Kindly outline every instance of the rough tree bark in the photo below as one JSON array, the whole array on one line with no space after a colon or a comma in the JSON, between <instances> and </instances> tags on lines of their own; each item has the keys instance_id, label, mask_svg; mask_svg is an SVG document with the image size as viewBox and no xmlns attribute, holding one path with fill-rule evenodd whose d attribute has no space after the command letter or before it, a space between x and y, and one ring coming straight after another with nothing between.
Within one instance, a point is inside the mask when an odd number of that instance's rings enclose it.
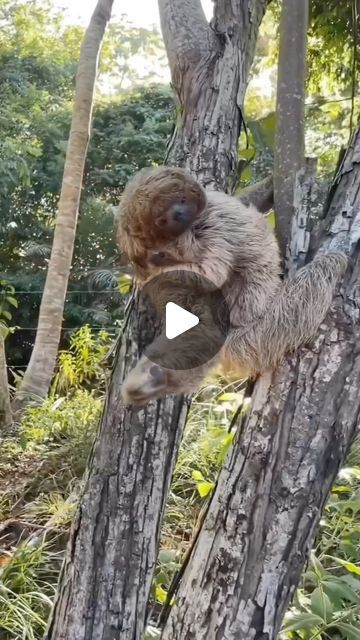
<instances>
[{"instance_id":1,"label":"rough tree bark","mask_svg":"<svg viewBox=\"0 0 360 640\"><path fill-rule=\"evenodd\" d=\"M31 357L21 385L15 397L13 405L15 411L19 411L32 402L40 402L46 397L54 371L60 339L65 298L71 267L84 169L91 125L94 89L96 80L100 47L106 27L111 15L113 0L98 0L82 43L75 85L75 94L72 119L68 143L52 248L40 309L36 337Z\"/></svg>"},{"instance_id":2,"label":"rough tree bark","mask_svg":"<svg viewBox=\"0 0 360 640\"><path fill-rule=\"evenodd\" d=\"M296 173L303 166L304 158L304 89L306 70L307 33L309 6L309 0L282 0L282 9L280 25L280 36L277 93L275 145L274 160L274 196L276 216L276 229L281 249L284 256L290 233L290 226L294 211L293 200Z\"/></svg>"},{"instance_id":3,"label":"rough tree bark","mask_svg":"<svg viewBox=\"0 0 360 640\"><path fill-rule=\"evenodd\" d=\"M130 330L117 353L105 409L91 459L85 488L76 520L73 526L59 592L46 636L47 640L91 640L140 640L145 628L147 603L158 549L160 523L169 484L190 401L181 397L169 397L140 409L122 407L119 393L124 374L138 353L133 343L138 341L140 353L150 338L148 326L136 304L129 323ZM213 27L208 25L202 10L200 0L159 0L160 11L175 90L179 101L178 122L169 153L169 162L188 167L204 185L219 189L228 189L227 176L231 176L231 189L236 180L236 150L241 121L240 110L244 96L249 68L253 57L257 32L268 0L254 0L246 5L239 0L231 3L225 0L215 2Z\"/></svg>"},{"instance_id":4,"label":"rough tree bark","mask_svg":"<svg viewBox=\"0 0 360 640\"><path fill-rule=\"evenodd\" d=\"M360 301L358 284L360 280L360 129L357 129L339 172L337 185L325 223L329 230L323 237L321 249L334 248L348 251L352 257L352 265L312 348L302 350L271 377L264 377L256 384L251 412L237 436L233 450L222 471L209 511L162 636L162 640L275 640L285 612L311 548L322 509L339 468L346 456L359 423L360 409L359 387L360 383Z\"/></svg>"},{"instance_id":5,"label":"rough tree bark","mask_svg":"<svg viewBox=\"0 0 360 640\"><path fill-rule=\"evenodd\" d=\"M186 167L204 186L232 192L238 180L237 165L237 145L241 127L243 102L250 68L253 59L259 27L269 0L254 0L248 3L241 0L214 0L214 16L209 26L205 18L200 0L159 0L162 31L172 75L172 79L178 102L177 121L167 160L169 164Z\"/></svg>"}]
</instances>

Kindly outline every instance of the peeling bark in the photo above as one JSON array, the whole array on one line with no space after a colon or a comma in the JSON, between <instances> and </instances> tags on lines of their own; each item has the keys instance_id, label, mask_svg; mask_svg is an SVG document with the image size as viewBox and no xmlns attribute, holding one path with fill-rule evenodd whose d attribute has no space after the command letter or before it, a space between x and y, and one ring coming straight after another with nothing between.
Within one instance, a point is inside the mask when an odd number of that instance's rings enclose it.
<instances>
[{"instance_id":1,"label":"peeling bark","mask_svg":"<svg viewBox=\"0 0 360 640\"><path fill-rule=\"evenodd\" d=\"M271 376L260 378L255 387L252 408L243 428L237 435L233 450L223 469L203 527L161 640L275 640L290 599L293 594L313 543L321 512L340 466L344 462L359 424L360 408L360 332L359 313L360 249L360 128L354 137L340 169L337 186L326 220L327 231L320 249L345 248L352 256L352 263L312 349L305 348Z\"/></svg>"}]
</instances>

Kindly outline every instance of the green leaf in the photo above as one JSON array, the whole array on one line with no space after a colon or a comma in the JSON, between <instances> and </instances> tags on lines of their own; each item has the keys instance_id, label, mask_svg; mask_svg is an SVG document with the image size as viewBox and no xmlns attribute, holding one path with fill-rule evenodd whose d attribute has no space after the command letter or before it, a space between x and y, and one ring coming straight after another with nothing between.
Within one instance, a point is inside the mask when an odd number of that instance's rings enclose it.
<instances>
[{"instance_id":1,"label":"green leaf","mask_svg":"<svg viewBox=\"0 0 360 640\"><path fill-rule=\"evenodd\" d=\"M7 336L8 336L10 332L8 327L0 320L0 334L4 340L5 340Z\"/></svg>"},{"instance_id":2,"label":"green leaf","mask_svg":"<svg viewBox=\"0 0 360 640\"><path fill-rule=\"evenodd\" d=\"M162 549L159 553L158 557L159 561L163 564L167 564L176 560L176 556L177 554L176 550L172 549Z\"/></svg>"},{"instance_id":3,"label":"green leaf","mask_svg":"<svg viewBox=\"0 0 360 640\"><path fill-rule=\"evenodd\" d=\"M322 618L317 615L308 613L298 613L291 615L287 616L284 624L282 630L287 632L294 631L311 631L316 632L318 628L323 626L324 622Z\"/></svg>"},{"instance_id":4,"label":"green leaf","mask_svg":"<svg viewBox=\"0 0 360 640\"><path fill-rule=\"evenodd\" d=\"M2 316L6 318L6 319L10 321L12 317L11 313L10 313L7 311L6 310L2 310L1 313Z\"/></svg>"},{"instance_id":5,"label":"green leaf","mask_svg":"<svg viewBox=\"0 0 360 640\"><path fill-rule=\"evenodd\" d=\"M343 567L348 571L355 574L360 576L360 567L353 563L346 561L343 560L339 558L331 556L326 556L328 557L335 561L338 565Z\"/></svg>"},{"instance_id":6,"label":"green leaf","mask_svg":"<svg viewBox=\"0 0 360 640\"><path fill-rule=\"evenodd\" d=\"M325 623L329 623L332 619L333 613L333 606L329 598L322 588L323 587L318 587L311 593L311 607L312 613L322 618Z\"/></svg>"},{"instance_id":7,"label":"green leaf","mask_svg":"<svg viewBox=\"0 0 360 640\"><path fill-rule=\"evenodd\" d=\"M340 623L340 622L330 626L334 627L340 631L345 636L347 640L360 640L360 629L350 624L344 623Z\"/></svg>"},{"instance_id":8,"label":"green leaf","mask_svg":"<svg viewBox=\"0 0 360 640\"><path fill-rule=\"evenodd\" d=\"M274 228L275 230L276 220L275 211L273 210L266 215L266 218L273 230Z\"/></svg>"},{"instance_id":9,"label":"green leaf","mask_svg":"<svg viewBox=\"0 0 360 640\"><path fill-rule=\"evenodd\" d=\"M240 158L247 160L252 160L255 154L255 150L256 149L248 147L250 148L241 149L239 153Z\"/></svg>"},{"instance_id":10,"label":"green leaf","mask_svg":"<svg viewBox=\"0 0 360 640\"><path fill-rule=\"evenodd\" d=\"M334 486L331 491L333 492L331 493L352 493L353 490L352 487L346 486Z\"/></svg>"},{"instance_id":11,"label":"green leaf","mask_svg":"<svg viewBox=\"0 0 360 640\"><path fill-rule=\"evenodd\" d=\"M248 166L242 171L241 176L241 180L244 182L249 182L251 179L252 175L252 171L250 166Z\"/></svg>"},{"instance_id":12,"label":"green leaf","mask_svg":"<svg viewBox=\"0 0 360 640\"><path fill-rule=\"evenodd\" d=\"M200 496L203 498L209 495L214 488L214 483L205 481L197 483L197 489Z\"/></svg>"},{"instance_id":13,"label":"green leaf","mask_svg":"<svg viewBox=\"0 0 360 640\"><path fill-rule=\"evenodd\" d=\"M340 578L331 577L322 582L322 587L329 597L335 608L339 610L342 608L343 599L354 604L360 603L360 598L354 590ZM360 588L360 582L359 585Z\"/></svg>"},{"instance_id":14,"label":"green leaf","mask_svg":"<svg viewBox=\"0 0 360 640\"><path fill-rule=\"evenodd\" d=\"M11 296L7 296L6 299L8 303L16 308L18 308L18 303L16 299Z\"/></svg>"},{"instance_id":15,"label":"green leaf","mask_svg":"<svg viewBox=\"0 0 360 640\"><path fill-rule=\"evenodd\" d=\"M157 586L155 590L155 597L157 601L163 604L166 602L167 594L167 593L161 586Z\"/></svg>"},{"instance_id":16,"label":"green leaf","mask_svg":"<svg viewBox=\"0 0 360 640\"><path fill-rule=\"evenodd\" d=\"M239 402L243 396L239 393L233 392L224 392L226 393L222 393L218 398L218 402L231 402L235 401Z\"/></svg>"},{"instance_id":17,"label":"green leaf","mask_svg":"<svg viewBox=\"0 0 360 640\"><path fill-rule=\"evenodd\" d=\"M192 472L192 479L196 481L203 481L204 479L203 475L202 474L199 470L195 470L193 471Z\"/></svg>"},{"instance_id":18,"label":"green leaf","mask_svg":"<svg viewBox=\"0 0 360 640\"><path fill-rule=\"evenodd\" d=\"M322 578L325 574L325 570L320 561L316 556L314 552L312 551L310 555L310 564L313 568L318 578Z\"/></svg>"},{"instance_id":19,"label":"green leaf","mask_svg":"<svg viewBox=\"0 0 360 640\"><path fill-rule=\"evenodd\" d=\"M119 279L118 285L118 289L120 293L125 294L129 292L131 288L132 284L132 277L128 275L124 274L126 275L122 275Z\"/></svg>"}]
</instances>

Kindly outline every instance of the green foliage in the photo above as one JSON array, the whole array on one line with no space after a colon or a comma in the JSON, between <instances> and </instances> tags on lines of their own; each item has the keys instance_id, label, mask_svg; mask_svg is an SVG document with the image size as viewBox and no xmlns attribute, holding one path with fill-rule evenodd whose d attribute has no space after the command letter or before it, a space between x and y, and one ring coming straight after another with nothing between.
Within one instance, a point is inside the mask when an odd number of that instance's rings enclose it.
<instances>
[{"instance_id":1,"label":"green foliage","mask_svg":"<svg viewBox=\"0 0 360 640\"><path fill-rule=\"evenodd\" d=\"M28 409L20 426L20 443L23 451L44 451L51 447L55 450L64 446L67 450L76 445L77 455L82 447L88 448L89 437L94 433L94 429L100 414L102 402L84 390L77 390L69 400L61 396L55 400L51 398L47 399L42 406Z\"/></svg>"},{"instance_id":2,"label":"green foliage","mask_svg":"<svg viewBox=\"0 0 360 640\"><path fill-rule=\"evenodd\" d=\"M21 329L7 340L7 357L10 365L24 367L28 360L37 322L37 315L50 252L70 124L75 74L83 28L66 24L61 13L56 13L47 0L19 3L14 0L2 0L0 8L3 35L0 46L0 272L16 290L19 307L14 314L14 321ZM145 88L122 89L121 97L98 95L84 180L72 272L65 308L65 327L72 328L88 323L95 327L109 326L122 317L123 300L118 288L117 250L114 239L114 216L111 205L117 205L124 185L132 173L143 166L164 161L167 137L171 130L173 115L170 91L148 84L150 77L147 73ZM121 82L123 87L129 87L129 81L135 80L136 71L134 63L136 56L155 57L161 49L158 35L154 30L137 29L123 19L107 32L101 58L102 75L99 86L109 88ZM67 345L67 335L64 331L62 345ZM137 83L145 80L138 75Z\"/></svg>"},{"instance_id":3,"label":"green foliage","mask_svg":"<svg viewBox=\"0 0 360 640\"><path fill-rule=\"evenodd\" d=\"M303 575L302 584L297 593L294 604L287 615L282 631L281 638L310 640L315 637L320 640L360 640L360 549L360 467L349 467L342 470L334 487L321 521L317 544L312 554L309 566ZM359 457L359 445L355 445L349 459Z\"/></svg>"},{"instance_id":4,"label":"green foliage","mask_svg":"<svg viewBox=\"0 0 360 640\"><path fill-rule=\"evenodd\" d=\"M71 512L75 489L76 496L79 482L85 469L87 458L93 439L102 408L102 400L84 390L78 390L69 398L49 398L42 406L28 409L20 425L17 438L10 437L2 441L0 461L0 520L12 516L12 505L18 502L18 510L26 495L25 501L19 511L23 519L33 519L34 514L40 509L39 504L46 504L47 494L52 494L49 500L56 505L58 512ZM49 509L47 520L58 517ZM61 497L66 501L71 501L61 506Z\"/></svg>"},{"instance_id":5,"label":"green foliage","mask_svg":"<svg viewBox=\"0 0 360 640\"><path fill-rule=\"evenodd\" d=\"M9 634L4 638L26 638L41 639L56 583L66 536L76 508L82 477L102 406L101 400L84 389L78 389L68 398L49 398L43 406L29 409L21 423L18 435L3 442L0 460L0 483L2 518L18 516L22 522L36 527L49 540L45 545L43 537L34 544L34 538L18 547L14 556L0 560L3 566L0 576L0 626ZM356 444L348 458L354 466L345 468L339 475L323 515L315 548L283 627L280 637L285 640L352 640L358 637L360 606L360 529L359 524L360 502L360 468L354 465L360 460L360 448ZM242 395L229 386L225 388L211 380L195 399L176 468L167 505L162 534L162 547L152 586L152 600L156 608L165 601L171 581L192 538L201 511L210 494L233 437L227 429L242 400ZM158 637L158 630L150 625L147 637ZM3 483L7 477L12 478L5 491Z\"/></svg>"},{"instance_id":6,"label":"green foliage","mask_svg":"<svg viewBox=\"0 0 360 640\"><path fill-rule=\"evenodd\" d=\"M103 59L101 69L116 95L125 90L130 86L143 85L149 82L159 81L161 77L155 69L163 71L167 64L166 56L162 39L156 28L148 29L136 27L126 20L124 15L120 23L111 23L106 32L102 51ZM146 67L141 74L135 62L140 59L147 62Z\"/></svg>"},{"instance_id":7,"label":"green foliage","mask_svg":"<svg viewBox=\"0 0 360 640\"><path fill-rule=\"evenodd\" d=\"M0 639L5 640L40 640L45 630L47 620L55 593L56 580L60 567L60 560L59 555L52 551L46 542L40 540L35 544L21 544L9 563L0 570Z\"/></svg>"},{"instance_id":8,"label":"green foliage","mask_svg":"<svg viewBox=\"0 0 360 640\"><path fill-rule=\"evenodd\" d=\"M16 298L14 297L15 293L15 288L9 284L4 280L0 280L0 330L3 339L7 337L8 334L13 332L14 328L9 327L8 323L12 318L12 314L11 309L18 307L18 303Z\"/></svg>"},{"instance_id":9,"label":"green foliage","mask_svg":"<svg viewBox=\"0 0 360 640\"><path fill-rule=\"evenodd\" d=\"M152 584L151 596L155 602L162 604L166 603L167 593L170 586L175 571L180 568L179 557L179 552L175 549L165 549L160 550L156 569Z\"/></svg>"},{"instance_id":10,"label":"green foliage","mask_svg":"<svg viewBox=\"0 0 360 640\"><path fill-rule=\"evenodd\" d=\"M357 23L354 22L353 9L358 5L357 0L329 0L325 3L320 0L312 0L309 41L309 57L310 65L309 86L311 91L321 95L329 91L336 91L340 88L349 92L352 82L352 67L354 52L354 31L360 32L360 14L358 10ZM358 50L356 64L356 74L360 72L360 59Z\"/></svg>"},{"instance_id":11,"label":"green foliage","mask_svg":"<svg viewBox=\"0 0 360 640\"><path fill-rule=\"evenodd\" d=\"M89 325L85 325L71 335L70 341L69 350L60 351L58 358L58 369L53 382L52 393L57 393L62 394L81 387L91 388L104 385L105 375L104 364L104 360L110 346L110 335L104 330L99 331L95 337Z\"/></svg>"}]
</instances>

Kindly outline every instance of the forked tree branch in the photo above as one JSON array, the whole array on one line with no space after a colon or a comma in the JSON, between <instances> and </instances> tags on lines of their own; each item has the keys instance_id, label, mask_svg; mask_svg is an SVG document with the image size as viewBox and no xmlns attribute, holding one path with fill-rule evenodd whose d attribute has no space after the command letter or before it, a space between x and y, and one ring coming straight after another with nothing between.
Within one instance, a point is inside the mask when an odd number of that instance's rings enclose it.
<instances>
[{"instance_id":1,"label":"forked tree branch","mask_svg":"<svg viewBox=\"0 0 360 640\"><path fill-rule=\"evenodd\" d=\"M183 71L187 68L196 64L203 56L213 52L216 39L209 25L203 10L200 0L159 0L159 5L161 28L171 70L173 73L178 69Z\"/></svg>"}]
</instances>

